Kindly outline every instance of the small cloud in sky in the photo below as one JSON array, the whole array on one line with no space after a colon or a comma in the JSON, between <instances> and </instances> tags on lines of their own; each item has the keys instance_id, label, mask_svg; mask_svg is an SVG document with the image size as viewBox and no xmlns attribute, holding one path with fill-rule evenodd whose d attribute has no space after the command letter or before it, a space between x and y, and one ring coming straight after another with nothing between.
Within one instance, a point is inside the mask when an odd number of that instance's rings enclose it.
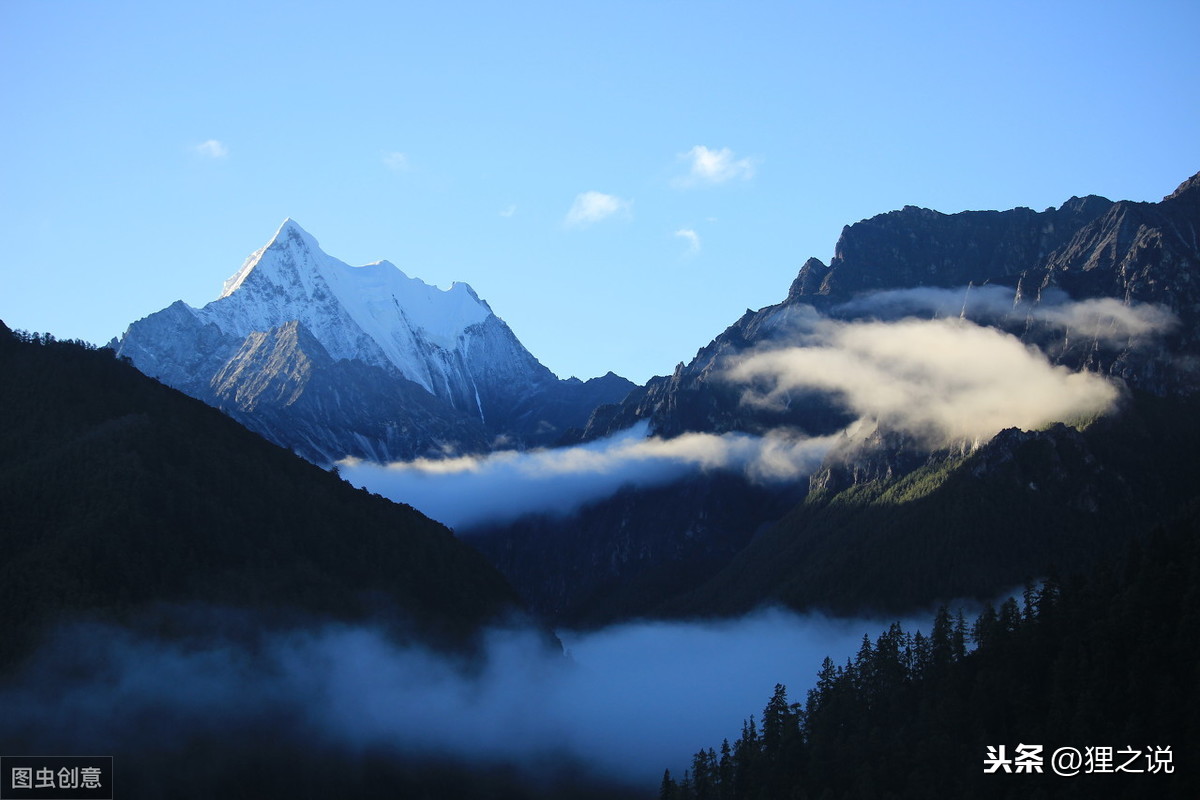
<instances>
[{"instance_id":1,"label":"small cloud in sky","mask_svg":"<svg viewBox=\"0 0 1200 800\"><path fill-rule=\"evenodd\" d=\"M198 145L193 149L199 154L203 156L215 159L221 159L227 157L229 152L227 147L221 141L214 139L209 139Z\"/></svg>"},{"instance_id":2,"label":"small cloud in sky","mask_svg":"<svg viewBox=\"0 0 1200 800\"><path fill-rule=\"evenodd\" d=\"M720 184L735 179L747 180L754 176L756 167L755 161L749 158L737 158L733 151L728 148L714 150L702 145L697 145L685 153L680 154L680 158L689 162L689 173L679 178L675 182L677 186L685 187Z\"/></svg>"},{"instance_id":3,"label":"small cloud in sky","mask_svg":"<svg viewBox=\"0 0 1200 800\"><path fill-rule=\"evenodd\" d=\"M394 151L386 154L383 158L384 165L390 169L397 172L403 172L409 170L409 161L407 155L401 152Z\"/></svg>"},{"instance_id":4,"label":"small cloud in sky","mask_svg":"<svg viewBox=\"0 0 1200 800\"><path fill-rule=\"evenodd\" d=\"M687 241L688 245L687 255L694 255L699 253L701 249L700 239L695 230L687 228L683 228L676 231L674 235Z\"/></svg>"},{"instance_id":5,"label":"small cloud in sky","mask_svg":"<svg viewBox=\"0 0 1200 800\"><path fill-rule=\"evenodd\" d=\"M510 204L503 209L498 213L502 217L508 218L515 215L517 211L517 208L515 204Z\"/></svg>"},{"instance_id":6,"label":"small cloud in sky","mask_svg":"<svg viewBox=\"0 0 1200 800\"><path fill-rule=\"evenodd\" d=\"M615 196L594 191L588 191L577 195L565 219L565 224L569 227L583 227L608 218L619 213L629 213L631 202Z\"/></svg>"}]
</instances>

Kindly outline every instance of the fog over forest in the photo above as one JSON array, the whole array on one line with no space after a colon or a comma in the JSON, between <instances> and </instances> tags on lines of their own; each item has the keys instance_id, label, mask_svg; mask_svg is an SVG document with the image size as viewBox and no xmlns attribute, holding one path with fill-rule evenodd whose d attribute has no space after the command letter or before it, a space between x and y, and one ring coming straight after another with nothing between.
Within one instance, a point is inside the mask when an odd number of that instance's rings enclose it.
<instances>
[{"instance_id":1,"label":"fog over forest","mask_svg":"<svg viewBox=\"0 0 1200 800\"><path fill-rule=\"evenodd\" d=\"M533 765L549 758L577 759L582 768L641 787L654 786L665 768L683 770L695 749L736 736L746 715L760 711L776 683L785 683L794 697L802 700L826 654L842 662L856 650L864 633L876 636L891 620L840 620L768 610L736 620L708 623L634 622L587 633L560 632L564 653L526 629L488 631L483 662L474 664L420 647L399 646L374 627L335 625L267 634L252 641L219 633L173 641L109 625L78 625L63 629L15 679L0 689L0 743L17 741L36 752L100 752L143 756L185 749L197 734L215 736L262 727L316 752L334 749L351 753L382 748L403 756L450 756L473 762ZM193 609L213 631L245 627L246 620L226 621L237 612ZM929 629L927 618L910 623Z\"/></svg>"}]
</instances>

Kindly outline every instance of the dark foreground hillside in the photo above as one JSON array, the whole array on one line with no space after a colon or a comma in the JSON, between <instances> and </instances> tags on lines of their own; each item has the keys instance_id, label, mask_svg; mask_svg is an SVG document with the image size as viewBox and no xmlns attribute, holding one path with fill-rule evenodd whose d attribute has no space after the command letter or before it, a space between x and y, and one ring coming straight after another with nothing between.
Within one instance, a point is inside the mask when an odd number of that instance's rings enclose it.
<instances>
[{"instance_id":1,"label":"dark foreground hillside","mask_svg":"<svg viewBox=\"0 0 1200 800\"><path fill-rule=\"evenodd\" d=\"M354 619L383 614L416 633L460 638L516 606L515 597L501 576L445 528L413 510L366 493L268 443L208 407L146 377L103 350L14 334L4 327L0 337L0 519L0 624L5 632L0 654L11 660L52 620L83 614L117 621L157 603L203 603L275 614Z\"/></svg>"},{"instance_id":2,"label":"dark foreground hillside","mask_svg":"<svg viewBox=\"0 0 1200 800\"><path fill-rule=\"evenodd\" d=\"M1200 503L1194 503L1178 518L1081 577L1027 587L1022 603L1010 598L997 610L989 607L971 626L942 610L926 635L904 631L897 623L873 641L866 636L856 657L840 667L827 658L805 703L791 703L780 685L758 720L749 719L735 744L698 751L688 771L663 778L662 800L828 798L1192 798L1200 796L1200 665L1195 637L1200 620Z\"/></svg>"},{"instance_id":3,"label":"dark foreground hillside","mask_svg":"<svg viewBox=\"0 0 1200 800\"><path fill-rule=\"evenodd\" d=\"M1195 496L1200 476L1200 401L1195 397L1158 397L1134 391L1118 411L1079 430L1058 423L1039 431L1005 430L972 454L916 455L916 467L893 466L904 457L886 453L852 467L826 466L810 479L808 497L753 539L725 568L697 590L664 606L663 613L732 616L766 602L849 615L867 608L896 613L958 598L986 599L1055 565L1063 571L1077 571L1100 557L1122 551L1130 538L1141 536L1173 517ZM890 466L900 475L884 475Z\"/></svg>"},{"instance_id":4,"label":"dark foreground hillside","mask_svg":"<svg viewBox=\"0 0 1200 800\"><path fill-rule=\"evenodd\" d=\"M535 798L623 796L566 761L534 765L457 758L380 741L354 746L361 720L328 720L342 705L328 687L341 687L372 712L375 726L404 711L370 695L398 678L372 673L371 663L431 665L468 674L481 652L477 637L485 626L510 624L523 613L501 574L443 527L411 509L365 493L240 427L218 411L142 375L107 351L11 331L0 324L0 692L0 754L112 756L117 798L326 798L330 797ZM359 669L371 687L339 672ZM531 636L556 652L551 636Z\"/></svg>"}]
</instances>

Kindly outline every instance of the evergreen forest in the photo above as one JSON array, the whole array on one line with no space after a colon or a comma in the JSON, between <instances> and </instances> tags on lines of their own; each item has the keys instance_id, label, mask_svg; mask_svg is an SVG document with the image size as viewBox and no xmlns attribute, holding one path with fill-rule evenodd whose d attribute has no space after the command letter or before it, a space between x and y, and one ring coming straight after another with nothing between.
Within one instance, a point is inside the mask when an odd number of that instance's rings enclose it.
<instances>
[{"instance_id":1,"label":"evergreen forest","mask_svg":"<svg viewBox=\"0 0 1200 800\"><path fill-rule=\"evenodd\" d=\"M1193 503L1172 522L1131 543L1125 553L1066 580L1053 576L1027 585L1021 601L1010 597L997 609L989 605L972 623L942 607L927 634L903 630L897 622L873 639L865 635L858 653L841 666L826 658L804 702L791 699L780 684L758 718L749 717L735 743L701 749L682 773L666 771L660 789L661 800L835 800L855 798L1192 798L1200 796L1200 651L1195 643L1200 625L1200 503ZM1003 746L1010 761L1019 745L1041 745L1042 772L999 767L987 774L989 747ZM1063 747L1080 753L1074 776L1055 775L1050 756Z\"/></svg>"}]
</instances>

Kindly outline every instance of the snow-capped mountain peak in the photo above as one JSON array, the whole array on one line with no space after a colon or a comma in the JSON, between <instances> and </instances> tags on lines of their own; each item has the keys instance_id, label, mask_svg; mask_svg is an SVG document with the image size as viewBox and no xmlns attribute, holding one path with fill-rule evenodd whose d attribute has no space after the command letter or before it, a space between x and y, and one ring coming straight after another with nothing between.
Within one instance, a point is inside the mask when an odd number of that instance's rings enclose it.
<instances>
[{"instance_id":1,"label":"snow-capped mountain peak","mask_svg":"<svg viewBox=\"0 0 1200 800\"><path fill-rule=\"evenodd\" d=\"M287 434L265 415L260 424L273 436L321 460L354 453L371 455L402 452L396 442L446 441L478 446L486 434L505 437L513 433L549 438L566 426L581 426L592 407L591 395L568 399L554 375L538 362L467 283L454 282L445 290L409 276L387 260L353 267L323 252L317 241L292 219L286 219L266 245L255 251L226 282L219 297L198 310L179 302L132 324L114 347L146 373L223 408L234 408L238 414L261 414L265 387L287 388L272 401L288 408L302 397L313 406L293 413L309 421ZM363 437L347 439L338 420L347 414L352 420L392 418L390 425ZM424 414L442 420L427 432L416 430L414 420ZM614 402L629 388L615 385L594 402ZM323 390L311 393L305 388L316 372ZM364 394L342 380L380 387ZM370 403L378 403L383 416L362 416ZM433 397L414 402L414 383Z\"/></svg>"},{"instance_id":2,"label":"snow-capped mountain peak","mask_svg":"<svg viewBox=\"0 0 1200 800\"><path fill-rule=\"evenodd\" d=\"M220 297L198 310L179 303L129 326L117 349L169 384L185 387L201 396L216 389L206 388L250 338L298 324L328 355L331 362L354 361L395 371L460 412L482 421L503 413L535 387L554 382L553 374L538 362L467 283L453 283L445 290L408 275L386 260L354 267L325 253L313 236L288 217L267 244L256 250L223 286ZM304 335L288 341L305 342Z\"/></svg>"},{"instance_id":3,"label":"snow-capped mountain peak","mask_svg":"<svg viewBox=\"0 0 1200 800\"><path fill-rule=\"evenodd\" d=\"M291 218L285 220L271 240L248 258L239 271L225 282L221 296L198 312L204 320L239 338L255 331L266 331L293 320L301 321L335 359L358 359L370 364L396 367L407 377L434 392L443 358L430 359L429 346L448 353L455 350L468 330L492 316L491 310L467 284L455 284L445 291L409 276L387 260L354 267L324 253L316 240Z\"/></svg>"},{"instance_id":4,"label":"snow-capped mountain peak","mask_svg":"<svg viewBox=\"0 0 1200 800\"><path fill-rule=\"evenodd\" d=\"M240 288L249 276L254 274L269 251L273 251L277 255L285 251L292 251L305 260L304 256L321 251L318 242L290 217L285 219L269 242L249 256L238 271L224 282L219 299L225 298Z\"/></svg>"}]
</instances>

